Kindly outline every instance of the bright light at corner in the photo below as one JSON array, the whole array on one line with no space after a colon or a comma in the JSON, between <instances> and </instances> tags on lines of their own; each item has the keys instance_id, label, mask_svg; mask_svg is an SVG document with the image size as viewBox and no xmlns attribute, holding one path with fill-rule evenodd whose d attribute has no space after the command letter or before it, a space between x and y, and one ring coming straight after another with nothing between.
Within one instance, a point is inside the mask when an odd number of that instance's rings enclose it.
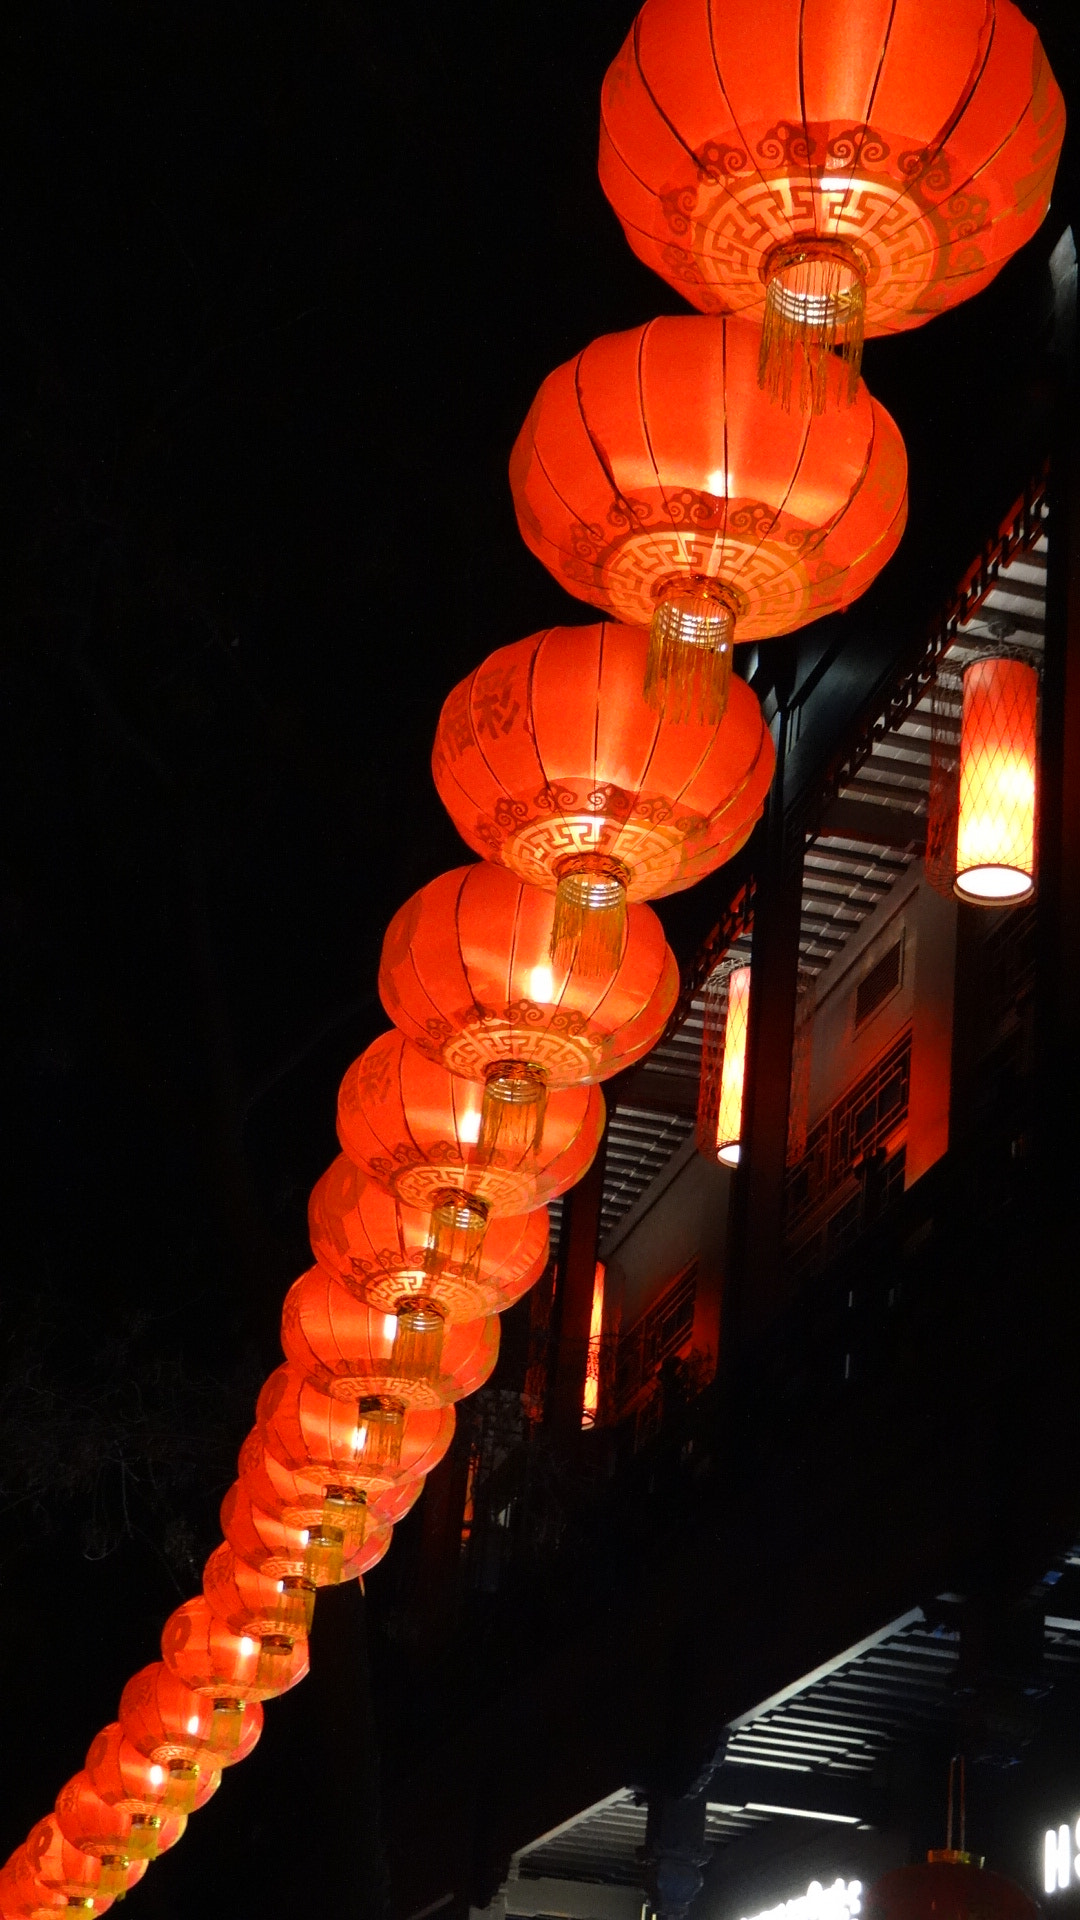
<instances>
[{"instance_id":1,"label":"bright light at corner","mask_svg":"<svg viewBox=\"0 0 1080 1920\"><path fill-rule=\"evenodd\" d=\"M540 965L531 969L529 997L536 1004L541 1005L550 1004L554 997L553 971L549 965Z\"/></svg>"},{"instance_id":2,"label":"bright light at corner","mask_svg":"<svg viewBox=\"0 0 1080 1920\"><path fill-rule=\"evenodd\" d=\"M816 1880L811 1882L805 1895L783 1902L752 1917L752 1920L854 1920L862 1911L862 1882L854 1879L848 1882L839 1877L827 1888ZM791 1809L776 1810L788 1813Z\"/></svg>"}]
</instances>

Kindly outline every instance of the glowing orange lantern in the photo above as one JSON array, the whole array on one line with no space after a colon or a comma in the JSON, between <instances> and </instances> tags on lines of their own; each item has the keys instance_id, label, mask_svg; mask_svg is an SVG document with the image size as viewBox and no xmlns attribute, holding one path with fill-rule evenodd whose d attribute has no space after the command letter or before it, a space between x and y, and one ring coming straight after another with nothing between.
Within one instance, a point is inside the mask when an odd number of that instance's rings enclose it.
<instances>
[{"instance_id":1,"label":"glowing orange lantern","mask_svg":"<svg viewBox=\"0 0 1080 1920\"><path fill-rule=\"evenodd\" d=\"M728 1166L737 1166L740 1157L751 968L745 964L713 976L706 988L702 1061L696 1140L701 1153Z\"/></svg>"},{"instance_id":2,"label":"glowing orange lantern","mask_svg":"<svg viewBox=\"0 0 1080 1920\"><path fill-rule=\"evenodd\" d=\"M775 637L851 604L867 588L899 544L906 517L906 455L898 429L860 382L851 407L809 420L783 411L757 385L759 330L739 319L660 318L643 327L599 339L545 379L513 450L510 472L519 526L527 545L567 590L621 621L651 627L645 696L674 719L687 712L716 721L729 694L732 643Z\"/></svg>"},{"instance_id":3,"label":"glowing orange lantern","mask_svg":"<svg viewBox=\"0 0 1080 1920\"><path fill-rule=\"evenodd\" d=\"M422 1295L432 1299L448 1320L470 1319L511 1306L539 1278L547 1263L549 1235L547 1209L492 1219L475 1247L468 1236L469 1214L459 1221L460 1208L451 1207L441 1240L436 1240L437 1224L429 1213L403 1205L366 1178L346 1155L340 1155L315 1186L309 1204L309 1231L315 1259L369 1305L392 1313L401 1299Z\"/></svg>"},{"instance_id":4,"label":"glowing orange lantern","mask_svg":"<svg viewBox=\"0 0 1080 1920\"><path fill-rule=\"evenodd\" d=\"M610 922L568 909L563 898L522 882L504 867L484 863L443 874L408 901L390 922L383 947L378 986L385 1011L413 1045L460 1076L485 1082L478 1146L482 1152L540 1144L548 1090L606 1079L643 1056L661 1035L678 995L679 971L656 916L644 906Z\"/></svg>"},{"instance_id":5,"label":"glowing orange lantern","mask_svg":"<svg viewBox=\"0 0 1080 1920\"><path fill-rule=\"evenodd\" d=\"M85 1765L91 1784L103 1800L132 1814L146 1815L175 1813L189 1814L205 1805L220 1785L221 1771L205 1755L195 1760L177 1759L165 1765L148 1759L128 1741L119 1722L113 1722L97 1735L88 1752Z\"/></svg>"},{"instance_id":6,"label":"glowing orange lantern","mask_svg":"<svg viewBox=\"0 0 1080 1920\"><path fill-rule=\"evenodd\" d=\"M500 1324L497 1316L447 1324L437 1304L421 1295L400 1300L393 1314L363 1305L347 1287L317 1265L296 1281L286 1297L282 1317L282 1346L294 1369L327 1393L353 1400L373 1396L390 1397L403 1408L441 1407L479 1389L490 1376L498 1357Z\"/></svg>"},{"instance_id":7,"label":"glowing orange lantern","mask_svg":"<svg viewBox=\"0 0 1080 1920\"><path fill-rule=\"evenodd\" d=\"M284 1466L266 1450L262 1432L257 1426L246 1438L239 1455L240 1478L255 1505L297 1527L334 1527L343 1533L346 1551L353 1554L366 1535L369 1525L378 1528L396 1523L416 1503L424 1484L423 1476L401 1479L370 1493L366 1486L331 1485L317 1469L297 1470Z\"/></svg>"},{"instance_id":8,"label":"glowing orange lantern","mask_svg":"<svg viewBox=\"0 0 1080 1920\"><path fill-rule=\"evenodd\" d=\"M389 1396L371 1395L349 1400L322 1392L288 1364L271 1374L258 1397L257 1418L267 1461L320 1478L329 1498L344 1488L364 1493L368 1500L380 1498L402 1481L414 1481L426 1475L445 1456L456 1426L453 1406L429 1409L406 1409Z\"/></svg>"},{"instance_id":9,"label":"glowing orange lantern","mask_svg":"<svg viewBox=\"0 0 1080 1920\"><path fill-rule=\"evenodd\" d=\"M991 658L974 661L964 672L960 749L955 891L961 899L991 906L1017 903L1032 896L1035 884L1036 822L1038 771L1038 675L1035 666L1016 658Z\"/></svg>"},{"instance_id":10,"label":"glowing orange lantern","mask_svg":"<svg viewBox=\"0 0 1080 1920\"><path fill-rule=\"evenodd\" d=\"M863 333L888 334L917 326L982 289L1037 229L1047 209L1064 129L1064 104L1034 29L1011 0L959 0L945 8L924 0L763 0L753 9L729 0L647 0L602 88L601 182L635 253L704 312L744 312L762 327L763 373L786 399L797 367L803 404L824 405L826 370L835 347L857 379Z\"/></svg>"},{"instance_id":11,"label":"glowing orange lantern","mask_svg":"<svg viewBox=\"0 0 1080 1920\"><path fill-rule=\"evenodd\" d=\"M581 1179L594 1157L604 1128L604 1101L597 1086L580 1086L553 1092L547 1100L542 1144L513 1147L500 1141L490 1153L479 1146L484 1083L463 1079L423 1055L395 1031L379 1037L348 1070L338 1096L338 1135L344 1151L368 1177L411 1206L452 1213L465 1197L482 1232L487 1219L494 1214L517 1214L547 1202Z\"/></svg>"},{"instance_id":12,"label":"glowing orange lantern","mask_svg":"<svg viewBox=\"0 0 1080 1920\"><path fill-rule=\"evenodd\" d=\"M108 1878L107 1890L121 1894L126 1890L125 1873L133 1860L150 1861L173 1847L186 1831L186 1815L174 1813L167 1818L159 1812L134 1814L103 1800L84 1769L64 1785L55 1804L56 1823L62 1835L71 1845L98 1858Z\"/></svg>"},{"instance_id":13,"label":"glowing orange lantern","mask_svg":"<svg viewBox=\"0 0 1080 1920\"><path fill-rule=\"evenodd\" d=\"M234 1632L212 1609L201 1594L179 1606L167 1620L161 1636L162 1660L174 1675L194 1691L215 1699L259 1701L282 1694L308 1675L308 1646L306 1636L258 1635L252 1631Z\"/></svg>"},{"instance_id":14,"label":"glowing orange lantern","mask_svg":"<svg viewBox=\"0 0 1080 1920\"><path fill-rule=\"evenodd\" d=\"M121 1897L145 1875L148 1863L146 1859L104 1861L67 1841L61 1831L55 1815L49 1815L34 1826L24 1843L25 1858L30 1877L50 1892L66 1896L68 1901L91 1900L93 1912L101 1912L104 1904L116 1897Z\"/></svg>"},{"instance_id":15,"label":"glowing orange lantern","mask_svg":"<svg viewBox=\"0 0 1080 1920\"><path fill-rule=\"evenodd\" d=\"M441 713L432 763L437 792L470 848L535 885L559 892L561 909L620 917L629 903L662 896L691 885L738 852L760 816L775 764L773 744L754 693L741 679L732 678L723 717L716 723L655 713L643 695L649 639L641 629L606 622L579 628L555 627L498 650L452 691Z\"/></svg>"},{"instance_id":16,"label":"glowing orange lantern","mask_svg":"<svg viewBox=\"0 0 1080 1920\"><path fill-rule=\"evenodd\" d=\"M360 1577L386 1553L392 1530L389 1522L369 1513L362 1537L325 1523L320 1512L318 1522L297 1524L257 1505L246 1482L236 1482L225 1495L221 1510L222 1530L238 1561L273 1580L297 1575L316 1588Z\"/></svg>"},{"instance_id":17,"label":"glowing orange lantern","mask_svg":"<svg viewBox=\"0 0 1080 1920\"><path fill-rule=\"evenodd\" d=\"M209 1758L216 1767L228 1766L248 1757L262 1732L263 1716L261 1704L242 1702L238 1696L211 1698L186 1686L159 1660L140 1670L126 1685L121 1697L119 1719L127 1739L148 1758L166 1767L173 1759L202 1761Z\"/></svg>"}]
</instances>

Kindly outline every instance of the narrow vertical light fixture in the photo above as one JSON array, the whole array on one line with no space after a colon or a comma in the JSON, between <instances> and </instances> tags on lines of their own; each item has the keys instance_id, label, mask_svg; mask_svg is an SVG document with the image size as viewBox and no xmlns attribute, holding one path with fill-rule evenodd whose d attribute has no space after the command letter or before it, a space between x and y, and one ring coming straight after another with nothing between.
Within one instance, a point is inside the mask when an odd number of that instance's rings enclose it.
<instances>
[{"instance_id":1,"label":"narrow vertical light fixture","mask_svg":"<svg viewBox=\"0 0 1080 1920\"><path fill-rule=\"evenodd\" d=\"M597 1261L595 1269L583 1400L582 1427L587 1429L595 1426L598 1418L599 1404L600 1363L604 1305L605 1267L603 1262Z\"/></svg>"},{"instance_id":2,"label":"narrow vertical light fixture","mask_svg":"<svg viewBox=\"0 0 1080 1920\"><path fill-rule=\"evenodd\" d=\"M960 750L955 892L961 900L989 906L1018 904L1034 894L1038 764L1037 731L1038 675L1034 666L1016 658L994 657L974 661L964 672Z\"/></svg>"},{"instance_id":3,"label":"narrow vertical light fixture","mask_svg":"<svg viewBox=\"0 0 1080 1920\"><path fill-rule=\"evenodd\" d=\"M728 980L728 994L715 1140L716 1157L722 1164L733 1167L738 1164L740 1152L751 970L748 965L732 970Z\"/></svg>"}]
</instances>

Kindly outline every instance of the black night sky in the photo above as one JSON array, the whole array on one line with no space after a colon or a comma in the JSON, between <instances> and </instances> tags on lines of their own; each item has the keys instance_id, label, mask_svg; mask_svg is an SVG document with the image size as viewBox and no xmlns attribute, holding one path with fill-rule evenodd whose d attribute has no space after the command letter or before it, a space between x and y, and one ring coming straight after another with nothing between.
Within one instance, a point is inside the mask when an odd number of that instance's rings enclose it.
<instances>
[{"instance_id":1,"label":"black night sky","mask_svg":"<svg viewBox=\"0 0 1080 1920\"><path fill-rule=\"evenodd\" d=\"M599 84L633 17L630 0L474 0L466 7L362 7L353 0L192 1L14 0L4 23L3 397L9 464L0 862L8 1180L0 1318L0 1636L5 1756L1 1858L47 1810L179 1600L195 1591L260 1381L276 1362L279 1302L305 1260L306 1193L334 1153L334 1094L345 1067L384 1024L374 987L384 924L413 889L465 856L430 783L428 756L439 705L454 682L489 650L549 622L591 617L559 591L518 539L505 474L510 445L542 376L591 338L684 307L630 255L594 175ZM132 1899L147 1919L298 1911L374 1914L384 1896L375 1834L374 1717L391 1747L394 1689L411 1661L416 1519L368 1585L366 1638L356 1590L321 1600L313 1680L268 1711L264 1742ZM923 625L1007 507L1046 442L1047 259L1075 201L1073 139L1044 232L978 301L912 336L868 347L865 374L904 432L911 462L911 525L898 559L859 608L815 637L846 640L857 686L859 644ZM1028 0L1075 114L1080 43L1074 0ZM664 911L682 955L708 929L710 900L689 898Z\"/></svg>"}]
</instances>

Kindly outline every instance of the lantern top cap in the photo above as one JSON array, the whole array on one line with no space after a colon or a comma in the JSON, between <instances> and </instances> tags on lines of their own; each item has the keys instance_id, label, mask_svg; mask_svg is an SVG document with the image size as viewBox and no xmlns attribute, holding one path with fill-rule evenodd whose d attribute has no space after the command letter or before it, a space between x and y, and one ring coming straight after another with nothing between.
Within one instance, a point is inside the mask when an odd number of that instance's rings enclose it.
<instances>
[{"instance_id":1,"label":"lantern top cap","mask_svg":"<svg viewBox=\"0 0 1080 1920\"><path fill-rule=\"evenodd\" d=\"M938 1849L930 1849L927 1854L927 1863L932 1864L947 1864L982 1869L985 1865L985 1857L975 1855L967 1851L947 1847Z\"/></svg>"}]
</instances>

